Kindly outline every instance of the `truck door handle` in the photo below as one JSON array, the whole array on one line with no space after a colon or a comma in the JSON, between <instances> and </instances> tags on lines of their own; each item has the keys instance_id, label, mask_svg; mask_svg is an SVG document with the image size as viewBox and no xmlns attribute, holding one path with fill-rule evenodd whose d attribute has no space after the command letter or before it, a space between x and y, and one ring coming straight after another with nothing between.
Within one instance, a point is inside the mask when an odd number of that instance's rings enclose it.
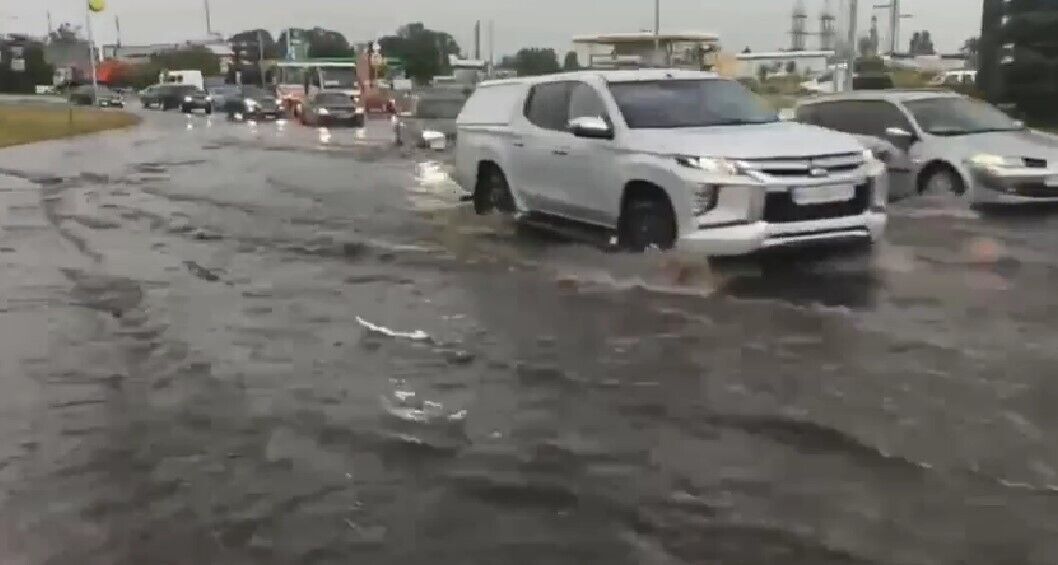
<instances>
[{"instance_id":1,"label":"truck door handle","mask_svg":"<svg viewBox=\"0 0 1058 565\"><path fill-rule=\"evenodd\" d=\"M520 141L515 141L511 144L515 147L524 147L524 142Z\"/></svg>"},{"instance_id":2,"label":"truck door handle","mask_svg":"<svg viewBox=\"0 0 1058 565\"><path fill-rule=\"evenodd\" d=\"M569 155L569 150L565 148L560 148L552 150L552 154L560 156L564 156Z\"/></svg>"}]
</instances>

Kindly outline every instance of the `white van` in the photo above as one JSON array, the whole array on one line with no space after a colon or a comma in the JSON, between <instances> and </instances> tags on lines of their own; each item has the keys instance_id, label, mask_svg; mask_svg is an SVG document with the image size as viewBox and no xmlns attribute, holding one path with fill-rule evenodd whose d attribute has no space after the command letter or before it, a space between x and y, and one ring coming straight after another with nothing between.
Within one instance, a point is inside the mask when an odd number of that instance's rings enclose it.
<instances>
[{"instance_id":1,"label":"white van","mask_svg":"<svg viewBox=\"0 0 1058 565\"><path fill-rule=\"evenodd\" d=\"M162 72L159 77L159 84L169 84L192 85L201 90L205 89L204 77L201 71L197 70L175 70Z\"/></svg>"},{"instance_id":2,"label":"white van","mask_svg":"<svg viewBox=\"0 0 1058 565\"><path fill-rule=\"evenodd\" d=\"M677 247L706 255L737 255L773 247L845 241L874 242L882 236L886 222L887 180L884 166L850 134L780 120L770 107L738 82L704 72L669 69L590 71L481 83L457 118L456 181L472 194L477 213L506 212L531 221L573 222L606 230L626 249Z\"/></svg>"}]
</instances>

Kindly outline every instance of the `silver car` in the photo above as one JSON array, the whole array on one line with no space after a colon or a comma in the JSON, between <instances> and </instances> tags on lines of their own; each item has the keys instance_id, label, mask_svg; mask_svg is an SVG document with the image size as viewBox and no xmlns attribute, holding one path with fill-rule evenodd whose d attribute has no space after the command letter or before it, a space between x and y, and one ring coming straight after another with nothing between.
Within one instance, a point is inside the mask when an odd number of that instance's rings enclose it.
<instances>
[{"instance_id":1,"label":"silver car","mask_svg":"<svg viewBox=\"0 0 1058 565\"><path fill-rule=\"evenodd\" d=\"M939 91L875 91L829 96L801 104L796 112L799 121L853 134L886 162L890 175L890 194L898 197L919 194L953 196L971 205L1058 202L1058 136L1030 129L989 104L954 93Z\"/></svg>"},{"instance_id":2,"label":"silver car","mask_svg":"<svg viewBox=\"0 0 1058 565\"><path fill-rule=\"evenodd\" d=\"M225 85L207 89L213 103L213 110L225 108L229 99L236 99L240 98L241 87L238 85Z\"/></svg>"},{"instance_id":3,"label":"silver car","mask_svg":"<svg viewBox=\"0 0 1058 565\"><path fill-rule=\"evenodd\" d=\"M443 149L456 139L456 119L468 99L461 94L451 93L414 94L408 102L407 110L399 113L396 118L394 128L395 142L399 145L410 144L419 147L427 147L435 149Z\"/></svg>"}]
</instances>

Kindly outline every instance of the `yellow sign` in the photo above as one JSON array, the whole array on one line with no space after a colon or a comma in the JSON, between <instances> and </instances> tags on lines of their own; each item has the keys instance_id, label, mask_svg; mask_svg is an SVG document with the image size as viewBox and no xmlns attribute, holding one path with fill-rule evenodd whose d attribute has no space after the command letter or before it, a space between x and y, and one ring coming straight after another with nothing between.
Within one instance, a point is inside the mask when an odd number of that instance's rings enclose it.
<instances>
[{"instance_id":1,"label":"yellow sign","mask_svg":"<svg viewBox=\"0 0 1058 565\"><path fill-rule=\"evenodd\" d=\"M104 11L105 7L105 0L88 0L88 7L90 11L98 13Z\"/></svg>"}]
</instances>

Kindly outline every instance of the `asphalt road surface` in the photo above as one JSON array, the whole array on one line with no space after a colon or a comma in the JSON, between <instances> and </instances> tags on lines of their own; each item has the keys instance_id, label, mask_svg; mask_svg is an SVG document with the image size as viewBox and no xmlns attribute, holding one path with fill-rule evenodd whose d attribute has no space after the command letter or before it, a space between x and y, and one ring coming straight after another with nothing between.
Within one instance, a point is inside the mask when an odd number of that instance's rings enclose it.
<instances>
[{"instance_id":1,"label":"asphalt road surface","mask_svg":"<svg viewBox=\"0 0 1058 565\"><path fill-rule=\"evenodd\" d=\"M342 131L154 112L137 130L0 150L0 562L7 564L248 564L252 563L477 564L1052 564L1058 562L1058 297L1058 211L980 216L937 203L910 200L894 206L889 239L869 256L802 254L712 264L685 257L612 253L472 216L445 175L442 155L390 148L385 122Z\"/></svg>"}]
</instances>

